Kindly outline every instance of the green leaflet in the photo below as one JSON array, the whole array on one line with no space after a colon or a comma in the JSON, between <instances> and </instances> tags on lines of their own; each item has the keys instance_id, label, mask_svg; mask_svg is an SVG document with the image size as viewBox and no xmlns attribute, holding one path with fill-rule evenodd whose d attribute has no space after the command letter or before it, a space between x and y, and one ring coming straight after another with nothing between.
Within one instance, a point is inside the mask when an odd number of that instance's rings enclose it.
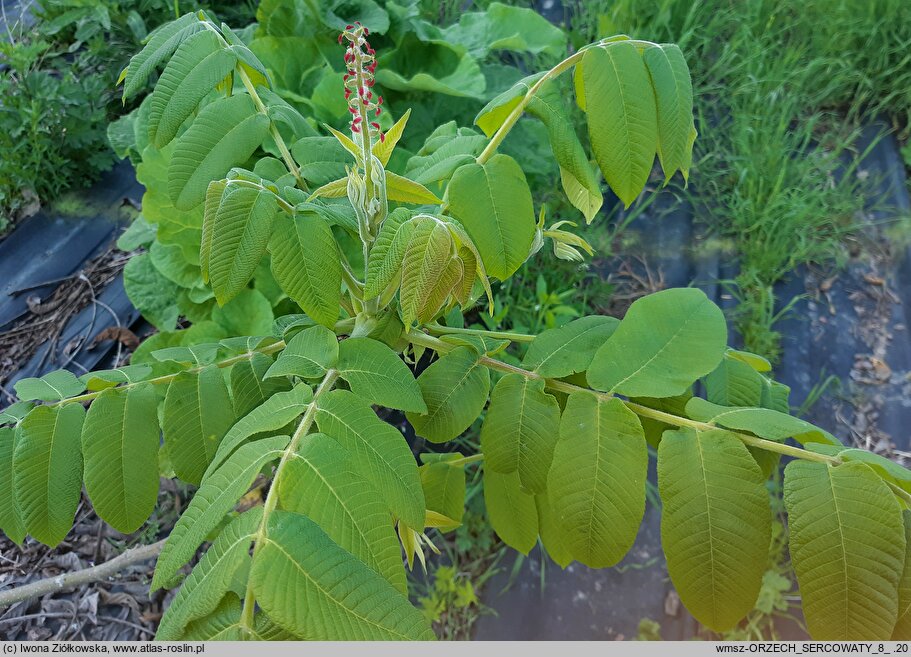
<instances>
[{"instance_id":1,"label":"green leaflet","mask_svg":"<svg viewBox=\"0 0 911 657\"><path fill-rule=\"evenodd\" d=\"M319 378L336 365L339 357L339 349L337 337L331 330L322 326L313 326L298 333L289 340L284 350L280 353L275 362L266 373L265 378L293 375L308 378Z\"/></svg>"},{"instance_id":2,"label":"green leaflet","mask_svg":"<svg viewBox=\"0 0 911 657\"><path fill-rule=\"evenodd\" d=\"M230 382L235 417L240 418L245 416L252 410L277 393L289 390L292 386L288 380L281 378L263 379L273 361L269 356L257 353L249 360L240 362L231 367Z\"/></svg>"},{"instance_id":3,"label":"green leaflet","mask_svg":"<svg viewBox=\"0 0 911 657\"><path fill-rule=\"evenodd\" d=\"M32 403L27 401L18 401L0 410L0 424L16 424L27 415L30 410L36 406Z\"/></svg>"},{"instance_id":4,"label":"green leaflet","mask_svg":"<svg viewBox=\"0 0 911 657\"><path fill-rule=\"evenodd\" d=\"M584 391L569 395L561 420L559 441L556 447L548 481L547 493L567 547L575 559L592 568L611 566L620 561L633 544L644 513L647 448L641 425L636 415L617 398L602 399Z\"/></svg>"},{"instance_id":5,"label":"green leaflet","mask_svg":"<svg viewBox=\"0 0 911 657\"><path fill-rule=\"evenodd\" d=\"M705 377L706 397L709 402L723 406L761 406L762 396L764 377L747 364L740 360L726 355L716 369Z\"/></svg>"},{"instance_id":6,"label":"green leaflet","mask_svg":"<svg viewBox=\"0 0 911 657\"><path fill-rule=\"evenodd\" d=\"M125 80L123 95L124 101L135 94L143 87L151 73L178 48L181 43L190 36L206 29L203 23L191 12L184 15L174 21L161 26L151 34L148 42L141 51L132 57L127 68L120 76Z\"/></svg>"},{"instance_id":7,"label":"green leaflet","mask_svg":"<svg viewBox=\"0 0 911 657\"><path fill-rule=\"evenodd\" d=\"M564 570L573 560L573 556L568 546L563 531L558 522L546 491L535 495L540 539L543 547L548 556Z\"/></svg>"},{"instance_id":8,"label":"green leaflet","mask_svg":"<svg viewBox=\"0 0 911 657\"><path fill-rule=\"evenodd\" d=\"M531 88L546 73L542 71L522 78L515 83L508 89L504 91L487 103L475 117L474 122L484 133L488 138L492 137L522 100Z\"/></svg>"},{"instance_id":9,"label":"green leaflet","mask_svg":"<svg viewBox=\"0 0 911 657\"><path fill-rule=\"evenodd\" d=\"M420 205L426 204L431 205L439 205L444 202L420 183L386 170L385 174L387 199L391 201Z\"/></svg>"},{"instance_id":10,"label":"green leaflet","mask_svg":"<svg viewBox=\"0 0 911 657\"><path fill-rule=\"evenodd\" d=\"M629 396L666 397L682 394L699 378L713 371L723 357L726 348L727 330L723 312L701 291L694 288L674 288L648 295L633 302L617 329L595 354L587 374L589 384L596 389Z\"/></svg>"},{"instance_id":11,"label":"green leaflet","mask_svg":"<svg viewBox=\"0 0 911 657\"><path fill-rule=\"evenodd\" d=\"M184 640L209 641L241 641L245 638L243 630L240 624L241 607L239 599L234 595L229 593L221 600L216 608L211 614L191 622L187 627L180 638Z\"/></svg>"},{"instance_id":12,"label":"green leaflet","mask_svg":"<svg viewBox=\"0 0 911 657\"><path fill-rule=\"evenodd\" d=\"M21 514L15 497L13 484L14 478L14 454L16 442L16 430L12 427L0 427L0 530L12 541L18 545L22 545L26 532Z\"/></svg>"},{"instance_id":13,"label":"green leaflet","mask_svg":"<svg viewBox=\"0 0 911 657\"><path fill-rule=\"evenodd\" d=\"M177 140L168 169L168 192L170 199L178 210L189 210L202 203L205 198L207 187L211 181L221 179L232 167L242 165L261 144L269 129L269 119L263 114L257 112L249 95L240 93L227 98L220 98L207 105L201 110L192 124Z\"/></svg>"},{"instance_id":14,"label":"green leaflet","mask_svg":"<svg viewBox=\"0 0 911 657\"><path fill-rule=\"evenodd\" d=\"M763 438L778 441L791 437L801 443L812 442L838 446L842 445L836 438L827 432L803 420L771 409L759 408L723 407L695 397L686 404L686 414L693 419L715 424L734 430L749 431Z\"/></svg>"},{"instance_id":15,"label":"green leaflet","mask_svg":"<svg viewBox=\"0 0 911 657\"><path fill-rule=\"evenodd\" d=\"M278 431L303 414L313 399L312 389L302 382L290 390L276 393L238 420L230 429L218 446L216 453L206 469L203 480L207 479L222 465L232 452L250 438L261 433Z\"/></svg>"},{"instance_id":16,"label":"green leaflet","mask_svg":"<svg viewBox=\"0 0 911 657\"><path fill-rule=\"evenodd\" d=\"M185 626L195 619L204 617L215 611L223 597L229 590L236 573L249 561L249 549L262 519L262 507L254 507L234 519L223 529L184 582L163 616L155 638L159 641L180 639Z\"/></svg>"},{"instance_id":17,"label":"green leaflet","mask_svg":"<svg viewBox=\"0 0 911 657\"><path fill-rule=\"evenodd\" d=\"M383 498L388 508L396 518L401 519L410 527L422 527L425 515L425 506L416 464L404 436L396 429L378 418L368 402L346 390L335 390L321 396L317 409L316 421L320 431L337 440L354 458L358 465L360 474L370 481Z\"/></svg>"},{"instance_id":18,"label":"green leaflet","mask_svg":"<svg viewBox=\"0 0 911 657\"><path fill-rule=\"evenodd\" d=\"M268 463L279 458L289 442L288 436L274 436L243 445L236 450L218 469L206 477L172 531L159 556L151 586L152 592L171 582L180 568L192 558L199 546L232 508L252 484L260 469Z\"/></svg>"},{"instance_id":19,"label":"green leaflet","mask_svg":"<svg viewBox=\"0 0 911 657\"><path fill-rule=\"evenodd\" d=\"M430 217L420 216L409 221L414 227L404 234L409 239L402 258L402 282L400 292L400 300L403 324L409 328L416 320L420 323L425 323L434 318L453 289L460 282L454 276L450 264L454 259L454 243L451 233L444 223Z\"/></svg>"},{"instance_id":20,"label":"green leaflet","mask_svg":"<svg viewBox=\"0 0 911 657\"><path fill-rule=\"evenodd\" d=\"M370 250L370 257L367 270L364 295L367 300L379 296L392 281L401 269L402 261L409 242L411 232L416 224L408 221L412 216L412 212L404 208L397 208L390 213L384 221L377 237Z\"/></svg>"},{"instance_id":21,"label":"green leaflet","mask_svg":"<svg viewBox=\"0 0 911 657\"><path fill-rule=\"evenodd\" d=\"M394 531L391 516L381 494L373 485L358 474L359 465L353 460L351 454L330 437L323 434L310 434L303 437L297 449L287 463L278 482L278 495L282 509L305 515L319 526L334 542L382 576L404 595L408 592L400 547Z\"/></svg>"},{"instance_id":22,"label":"green leaflet","mask_svg":"<svg viewBox=\"0 0 911 657\"><path fill-rule=\"evenodd\" d=\"M421 396L421 391L411 371L399 356L383 343L369 338L348 338L340 343L337 369L341 377L347 381L353 393L363 397L372 403L391 408L421 413L426 412L426 406Z\"/></svg>"},{"instance_id":23,"label":"green leaflet","mask_svg":"<svg viewBox=\"0 0 911 657\"><path fill-rule=\"evenodd\" d=\"M85 384L71 372L67 370L55 370L39 378L22 378L13 385L19 399L23 401L39 400L44 401L57 401L80 394L85 390Z\"/></svg>"},{"instance_id":24,"label":"green leaflet","mask_svg":"<svg viewBox=\"0 0 911 657\"><path fill-rule=\"evenodd\" d=\"M148 122L149 139L160 149L173 139L186 119L190 117L200 103L234 68L237 59L235 53L222 45L222 41L214 31L205 30L191 36L181 43L166 66L153 91Z\"/></svg>"},{"instance_id":25,"label":"green leaflet","mask_svg":"<svg viewBox=\"0 0 911 657\"><path fill-rule=\"evenodd\" d=\"M408 413L407 417L417 434L435 443L441 443L455 438L469 427L480 414L487 400L490 384L490 374L486 368L478 364L478 355L471 347L457 347L428 367L417 379L428 410L426 414ZM420 525L408 523L414 527Z\"/></svg>"},{"instance_id":26,"label":"green leaflet","mask_svg":"<svg viewBox=\"0 0 911 657\"><path fill-rule=\"evenodd\" d=\"M257 602L276 623L297 635L312 640L429 640L435 638L424 615L411 605L408 599L378 574L336 544L310 519L294 513L276 511L269 518L266 535L255 557L250 576Z\"/></svg>"},{"instance_id":27,"label":"green leaflet","mask_svg":"<svg viewBox=\"0 0 911 657\"><path fill-rule=\"evenodd\" d=\"M655 99L645 65L635 46L627 42L620 41L601 47L593 47L586 50L580 66L584 100L583 107L586 113L592 149L607 182L626 207L630 206L643 188L651 171L658 143L657 113Z\"/></svg>"},{"instance_id":28,"label":"green leaflet","mask_svg":"<svg viewBox=\"0 0 911 657\"><path fill-rule=\"evenodd\" d=\"M158 452L160 440L157 412L158 399L152 384L145 383L127 388L112 388L104 391L89 407L82 430L85 487L96 513L111 526L123 533L135 532L146 520L156 505L159 487Z\"/></svg>"},{"instance_id":29,"label":"green leaflet","mask_svg":"<svg viewBox=\"0 0 911 657\"><path fill-rule=\"evenodd\" d=\"M169 384L165 398L162 415L162 430L169 457L176 473L182 480L198 486L208 466L214 457L222 439L234 423L235 419L227 387L220 369L213 364L197 372L182 372Z\"/></svg>"},{"instance_id":30,"label":"green leaflet","mask_svg":"<svg viewBox=\"0 0 911 657\"><path fill-rule=\"evenodd\" d=\"M21 422L13 456L13 487L27 533L51 548L62 542L71 527L81 494L83 470L83 460L80 444L80 437L85 414L84 408L77 403L63 406L40 406L32 410Z\"/></svg>"},{"instance_id":31,"label":"green leaflet","mask_svg":"<svg viewBox=\"0 0 911 657\"><path fill-rule=\"evenodd\" d=\"M539 334L531 344L523 360L523 366L546 378L561 378L585 371L590 365L595 353L614 332L620 322L612 317L594 315L576 319L561 327L546 330Z\"/></svg>"},{"instance_id":32,"label":"green leaflet","mask_svg":"<svg viewBox=\"0 0 911 657\"><path fill-rule=\"evenodd\" d=\"M290 146L292 154L300 166L301 175L314 187L320 187L332 181L346 177L346 166L353 166L354 160L350 153L333 137L321 136L303 137Z\"/></svg>"},{"instance_id":33,"label":"green leaflet","mask_svg":"<svg viewBox=\"0 0 911 657\"><path fill-rule=\"evenodd\" d=\"M316 212L309 210L296 212L293 219L281 213L276 217L274 233L269 244L272 271L281 288L316 322L331 327L338 318L342 274L338 247L328 223Z\"/></svg>"},{"instance_id":34,"label":"green leaflet","mask_svg":"<svg viewBox=\"0 0 911 657\"><path fill-rule=\"evenodd\" d=\"M222 196L211 227L206 226L211 215L207 213L202 233L210 240L207 261L204 265L218 304L223 305L238 295L247 285L266 251L272 232L273 222L279 211L278 198L269 190L229 184Z\"/></svg>"},{"instance_id":35,"label":"green leaflet","mask_svg":"<svg viewBox=\"0 0 911 657\"><path fill-rule=\"evenodd\" d=\"M450 139L440 144L434 144L435 148L431 150L423 147L416 156L410 157L406 165L406 175L420 183L426 185L442 183L450 179L455 171L461 166L473 162L476 156L481 153L487 141L484 137L472 131L465 129L459 129L467 133L453 135ZM432 142L430 137L427 142Z\"/></svg>"},{"instance_id":36,"label":"green leaflet","mask_svg":"<svg viewBox=\"0 0 911 657\"><path fill-rule=\"evenodd\" d=\"M668 571L684 605L701 623L719 633L734 626L754 607L766 568L771 532L771 512L763 474L742 442L724 430L701 432L686 429L665 432L658 449L658 482L661 499L661 540L667 560Z\"/></svg>"},{"instance_id":37,"label":"green leaflet","mask_svg":"<svg viewBox=\"0 0 911 657\"><path fill-rule=\"evenodd\" d=\"M544 379L530 379L518 374L508 374L500 379L492 392L489 408L481 430L480 439L486 469L502 474L517 472L521 488L535 494L544 491L560 427L560 410L556 398L544 392Z\"/></svg>"},{"instance_id":38,"label":"green leaflet","mask_svg":"<svg viewBox=\"0 0 911 657\"><path fill-rule=\"evenodd\" d=\"M528 113L540 119L547 129L554 156L560 168L561 180L565 192L572 205L582 212L587 223L591 222L603 204L603 196L598 178L580 142L564 103L564 98L560 89L554 81L547 81L532 98L527 109Z\"/></svg>"},{"instance_id":39,"label":"green leaflet","mask_svg":"<svg viewBox=\"0 0 911 657\"><path fill-rule=\"evenodd\" d=\"M686 180L690 168L692 157L692 145L696 135L693 116L693 91L688 68L680 48L673 44L663 44L657 47L646 48L642 55L650 76L655 95L658 124L658 136L657 151L667 182L679 168Z\"/></svg>"},{"instance_id":40,"label":"green leaflet","mask_svg":"<svg viewBox=\"0 0 911 657\"><path fill-rule=\"evenodd\" d=\"M123 271L124 287L130 300L148 321L162 331L171 331L176 327L179 311L175 298L179 288L172 282L163 276L153 265L150 254L144 253L130 258Z\"/></svg>"},{"instance_id":41,"label":"green leaflet","mask_svg":"<svg viewBox=\"0 0 911 657\"><path fill-rule=\"evenodd\" d=\"M500 474L485 467L484 474L484 498L489 520L493 529L503 542L520 552L527 555L537 542L538 532L537 510L534 496L521 490L518 473Z\"/></svg>"},{"instance_id":42,"label":"green leaflet","mask_svg":"<svg viewBox=\"0 0 911 657\"><path fill-rule=\"evenodd\" d=\"M906 550L902 513L899 505L884 482L864 463L845 463L835 467L804 461L792 461L785 469L784 500L789 520L789 550L797 575L803 610L810 635L817 640L886 640L891 637L898 615L899 586Z\"/></svg>"},{"instance_id":43,"label":"green leaflet","mask_svg":"<svg viewBox=\"0 0 911 657\"><path fill-rule=\"evenodd\" d=\"M148 365L139 364L135 365L129 365L113 369L92 371L82 375L80 379L89 391L98 391L124 383L135 383L147 379L152 373L152 367Z\"/></svg>"},{"instance_id":44,"label":"green leaflet","mask_svg":"<svg viewBox=\"0 0 911 657\"><path fill-rule=\"evenodd\" d=\"M464 226L479 251L487 274L503 280L509 278L528 257L534 237L536 224L532 198L524 173L516 161L507 155L496 154L484 164L473 163L461 166L454 174L447 189L449 210Z\"/></svg>"},{"instance_id":45,"label":"green leaflet","mask_svg":"<svg viewBox=\"0 0 911 657\"><path fill-rule=\"evenodd\" d=\"M200 273L203 283L210 283L209 268L211 261L211 253L217 214L229 180L214 180L207 186L203 209L203 220L201 230L199 256Z\"/></svg>"},{"instance_id":46,"label":"green leaflet","mask_svg":"<svg viewBox=\"0 0 911 657\"><path fill-rule=\"evenodd\" d=\"M450 454L422 454L421 457L425 464L418 468L427 511L443 517L434 526L444 533L460 526L464 512L466 489L464 465L450 465L450 461L461 459L462 455L458 453ZM431 526L426 520L424 526Z\"/></svg>"},{"instance_id":47,"label":"green leaflet","mask_svg":"<svg viewBox=\"0 0 911 657\"><path fill-rule=\"evenodd\" d=\"M373 144L372 152L380 161L384 167L387 165L399 140L403 134L411 113L410 107L385 134L384 139Z\"/></svg>"},{"instance_id":48,"label":"green leaflet","mask_svg":"<svg viewBox=\"0 0 911 657\"><path fill-rule=\"evenodd\" d=\"M911 639L911 559L909 559L909 550L911 550L911 511L905 509L902 513L904 527L906 550L904 564L898 588L898 598L899 604L897 621L893 630L891 638L894 641L906 641Z\"/></svg>"}]
</instances>

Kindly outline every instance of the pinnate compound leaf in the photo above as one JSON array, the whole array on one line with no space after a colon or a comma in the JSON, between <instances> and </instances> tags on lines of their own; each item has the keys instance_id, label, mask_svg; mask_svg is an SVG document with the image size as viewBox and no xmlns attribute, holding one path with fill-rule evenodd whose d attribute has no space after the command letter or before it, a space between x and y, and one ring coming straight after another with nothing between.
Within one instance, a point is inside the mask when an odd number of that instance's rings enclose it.
<instances>
[{"instance_id":1,"label":"pinnate compound leaf","mask_svg":"<svg viewBox=\"0 0 911 657\"><path fill-rule=\"evenodd\" d=\"M222 306L239 294L246 286L266 252L272 232L273 222L279 210L277 197L269 190L230 185L222 196L211 230L211 244L208 259L208 276L217 301Z\"/></svg>"},{"instance_id":2,"label":"pinnate compound leaf","mask_svg":"<svg viewBox=\"0 0 911 657\"><path fill-rule=\"evenodd\" d=\"M337 337L332 331L323 326L313 326L302 331L289 340L284 350L280 353L275 362L266 373L265 378L283 376L298 376L306 378L319 378L336 365L339 357L339 349Z\"/></svg>"},{"instance_id":3,"label":"pinnate compound leaf","mask_svg":"<svg viewBox=\"0 0 911 657\"><path fill-rule=\"evenodd\" d=\"M569 395L561 420L560 433L549 475L547 493L558 523L572 557L593 569L612 566L621 560L634 542L645 509L645 486L648 455L642 428L637 416L617 398L601 399L585 391Z\"/></svg>"},{"instance_id":4,"label":"pinnate compound leaf","mask_svg":"<svg viewBox=\"0 0 911 657\"><path fill-rule=\"evenodd\" d=\"M595 353L615 331L620 322L613 317L594 315L580 318L560 327L546 330L537 336L530 346L523 360L523 366L546 378L561 378L585 371L590 365Z\"/></svg>"},{"instance_id":5,"label":"pinnate compound leaf","mask_svg":"<svg viewBox=\"0 0 911 657\"><path fill-rule=\"evenodd\" d=\"M507 155L496 154L483 164L473 163L464 165L456 170L448 187L449 210L464 226L480 253L487 275L505 280L511 276L527 258L534 238L536 222L531 194L522 169L516 161Z\"/></svg>"},{"instance_id":6,"label":"pinnate compound leaf","mask_svg":"<svg viewBox=\"0 0 911 657\"><path fill-rule=\"evenodd\" d=\"M147 43L142 50L131 58L128 66L122 75L125 81L123 95L124 101L138 92L143 86L152 72L177 49L180 44L189 37L206 29L204 23L198 19L195 13L188 13L175 20L160 27L151 34Z\"/></svg>"},{"instance_id":7,"label":"pinnate compound leaf","mask_svg":"<svg viewBox=\"0 0 911 657\"><path fill-rule=\"evenodd\" d=\"M152 592L170 583L180 568L192 558L199 546L232 508L251 485L262 467L281 456L289 441L288 436L275 436L242 445L214 472L206 477L172 531L159 556L151 586Z\"/></svg>"},{"instance_id":8,"label":"pinnate compound leaf","mask_svg":"<svg viewBox=\"0 0 911 657\"><path fill-rule=\"evenodd\" d=\"M191 36L181 43L166 66L153 91L148 120L149 138L160 149L174 138L185 120L190 117L200 103L234 68L237 58L233 51L223 47L217 34L208 29Z\"/></svg>"},{"instance_id":9,"label":"pinnate compound leaf","mask_svg":"<svg viewBox=\"0 0 911 657\"><path fill-rule=\"evenodd\" d=\"M276 623L297 635L311 640L431 640L434 636L424 615L385 579L331 540L317 524L303 515L277 510L269 518L266 535L255 557L250 575L257 602Z\"/></svg>"},{"instance_id":10,"label":"pinnate compound leaf","mask_svg":"<svg viewBox=\"0 0 911 657\"><path fill-rule=\"evenodd\" d=\"M648 295L633 302L617 329L595 354L587 374L588 382L596 389L629 396L668 397L682 394L699 378L713 371L725 354L727 329L722 311L700 290L693 288L674 288Z\"/></svg>"},{"instance_id":11,"label":"pinnate compound leaf","mask_svg":"<svg viewBox=\"0 0 911 657\"><path fill-rule=\"evenodd\" d=\"M643 53L643 58L650 76L655 95L658 123L658 135L657 152L667 181L679 169L687 179L692 157L692 145L696 135L693 116L693 93L689 70L680 48L673 44L663 44L656 47L647 48Z\"/></svg>"},{"instance_id":12,"label":"pinnate compound leaf","mask_svg":"<svg viewBox=\"0 0 911 657\"><path fill-rule=\"evenodd\" d=\"M457 347L424 370L417 380L427 407L426 414L408 413L407 417L417 434L435 443L441 443L455 438L469 427L479 416L487 400L490 387L490 374L486 368L478 364L478 353L470 347ZM408 523L414 528L421 525Z\"/></svg>"},{"instance_id":13,"label":"pinnate compound leaf","mask_svg":"<svg viewBox=\"0 0 911 657\"><path fill-rule=\"evenodd\" d=\"M59 544L70 530L81 495L83 471L83 461L80 439L85 412L81 405L75 403L61 406L40 406L32 410L20 423L13 458L13 490L27 533L51 548Z\"/></svg>"},{"instance_id":14,"label":"pinnate compound leaf","mask_svg":"<svg viewBox=\"0 0 911 657\"><path fill-rule=\"evenodd\" d=\"M528 492L537 493L545 490L549 471L560 428L560 410L556 398L544 392L544 379L530 379L518 374L508 374L500 379L493 391L486 417L482 426L480 440L486 468L503 475L517 472L521 488Z\"/></svg>"},{"instance_id":15,"label":"pinnate compound leaf","mask_svg":"<svg viewBox=\"0 0 911 657\"><path fill-rule=\"evenodd\" d=\"M520 552L527 555L537 542L538 530L537 508L534 495L522 491L517 471L510 474L500 474L485 467L484 474L484 498L489 520L493 529L503 542Z\"/></svg>"},{"instance_id":16,"label":"pinnate compound leaf","mask_svg":"<svg viewBox=\"0 0 911 657\"><path fill-rule=\"evenodd\" d=\"M158 398L152 384L143 383L136 386L109 389L102 392L89 407L82 430L85 487L95 511L103 520L122 533L133 533L145 522L155 507L159 488L158 452L160 441L157 412Z\"/></svg>"},{"instance_id":17,"label":"pinnate compound leaf","mask_svg":"<svg viewBox=\"0 0 911 657\"><path fill-rule=\"evenodd\" d=\"M868 465L861 463L845 463L837 466L794 460L785 467L784 499L789 521L789 551L796 571L804 615L810 635L817 640L886 640L890 638L898 616L899 588L906 548L901 508L887 486Z\"/></svg>"},{"instance_id":18,"label":"pinnate compound leaf","mask_svg":"<svg viewBox=\"0 0 911 657\"><path fill-rule=\"evenodd\" d=\"M424 500L415 460L403 435L396 429L378 418L369 403L349 391L335 390L323 395L318 402L316 421L320 431L335 439L353 456L359 468L358 472L371 483L380 494L394 517L403 520L409 527L422 527L425 514Z\"/></svg>"},{"instance_id":19,"label":"pinnate compound leaf","mask_svg":"<svg viewBox=\"0 0 911 657\"><path fill-rule=\"evenodd\" d=\"M156 640L160 641L180 639L185 626L193 620L204 617L215 611L222 599L229 590L235 575L249 559L249 549L262 519L262 507L254 507L231 521L221 532L184 582L163 616L156 635Z\"/></svg>"},{"instance_id":20,"label":"pinnate compound leaf","mask_svg":"<svg viewBox=\"0 0 911 657\"><path fill-rule=\"evenodd\" d=\"M277 485L281 509L305 515L319 526L334 542L382 576L404 595L408 592L400 549L393 527L391 515L380 494L372 484L359 475L351 454L330 437L323 434L310 434L303 437L297 449L288 460Z\"/></svg>"},{"instance_id":21,"label":"pinnate compound leaf","mask_svg":"<svg viewBox=\"0 0 911 657\"><path fill-rule=\"evenodd\" d=\"M421 395L421 390L410 369L394 351L381 342L368 338L349 338L339 343L339 356L336 368L342 378L348 382L351 391L375 404L396 409L421 413L427 410Z\"/></svg>"},{"instance_id":22,"label":"pinnate compound leaf","mask_svg":"<svg viewBox=\"0 0 911 657\"><path fill-rule=\"evenodd\" d=\"M71 372L67 370L55 370L39 378L24 378L15 383L14 388L19 399L23 401L39 400L44 401L57 401L80 394L85 390L85 384Z\"/></svg>"},{"instance_id":23,"label":"pinnate compound leaf","mask_svg":"<svg viewBox=\"0 0 911 657\"><path fill-rule=\"evenodd\" d=\"M565 192L571 204L582 212L587 222L591 222L603 203L603 196L598 178L580 142L564 104L564 98L555 82L549 81L542 86L531 100L527 109L528 113L540 119L547 129L552 150L560 168L561 180Z\"/></svg>"},{"instance_id":24,"label":"pinnate compound leaf","mask_svg":"<svg viewBox=\"0 0 911 657\"><path fill-rule=\"evenodd\" d=\"M162 430L169 457L176 473L182 480L198 486L208 466L214 457L222 439L234 423L235 418L227 387L220 369L212 365L198 372L182 372L169 384L165 398L162 415Z\"/></svg>"},{"instance_id":25,"label":"pinnate compound leaf","mask_svg":"<svg viewBox=\"0 0 911 657\"><path fill-rule=\"evenodd\" d=\"M695 397L687 402L686 413L690 418L735 430L748 431L768 440L780 441L790 437L802 443L812 442L838 446L842 445L834 436L808 422L781 412L765 408L726 407L713 404L700 398Z\"/></svg>"},{"instance_id":26,"label":"pinnate compound leaf","mask_svg":"<svg viewBox=\"0 0 911 657\"><path fill-rule=\"evenodd\" d=\"M256 111L252 99L246 94L240 93L227 98L220 98L207 105L201 110L188 130L177 139L168 169L168 192L170 199L178 210L189 210L199 205L204 201L209 183L224 177L231 168L243 164L261 144L268 132L270 123L266 116Z\"/></svg>"},{"instance_id":27,"label":"pinnate compound leaf","mask_svg":"<svg viewBox=\"0 0 911 657\"><path fill-rule=\"evenodd\" d=\"M25 537L26 531L21 513L17 503L13 488L14 478L14 454L17 436L16 430L12 427L0 427L0 530L11 540L18 545L21 545Z\"/></svg>"},{"instance_id":28,"label":"pinnate compound leaf","mask_svg":"<svg viewBox=\"0 0 911 657\"><path fill-rule=\"evenodd\" d=\"M766 569L771 532L771 512L762 472L742 442L725 430L700 431L665 431L658 450L658 484L662 502L661 521L661 537L670 576L685 606L701 623L718 632L728 630L741 620L755 605Z\"/></svg>"},{"instance_id":29,"label":"pinnate compound leaf","mask_svg":"<svg viewBox=\"0 0 911 657\"><path fill-rule=\"evenodd\" d=\"M331 327L338 318L342 274L338 247L328 223L314 211L297 212L293 218L281 213L276 218L273 236L268 248L272 254L271 267L276 280L284 291L317 323Z\"/></svg>"},{"instance_id":30,"label":"pinnate compound leaf","mask_svg":"<svg viewBox=\"0 0 911 657\"><path fill-rule=\"evenodd\" d=\"M635 45L621 41L602 47L595 47L587 49L580 65L584 102L592 148L605 179L622 202L629 207L644 187L652 168L658 142L658 125L655 99L645 65Z\"/></svg>"},{"instance_id":31,"label":"pinnate compound leaf","mask_svg":"<svg viewBox=\"0 0 911 657\"><path fill-rule=\"evenodd\" d=\"M203 478L204 480L214 473L237 448L252 437L260 433L275 432L281 429L304 413L313 399L312 389L302 382L290 390L275 393L236 422L221 441L215 455L210 462Z\"/></svg>"}]
</instances>

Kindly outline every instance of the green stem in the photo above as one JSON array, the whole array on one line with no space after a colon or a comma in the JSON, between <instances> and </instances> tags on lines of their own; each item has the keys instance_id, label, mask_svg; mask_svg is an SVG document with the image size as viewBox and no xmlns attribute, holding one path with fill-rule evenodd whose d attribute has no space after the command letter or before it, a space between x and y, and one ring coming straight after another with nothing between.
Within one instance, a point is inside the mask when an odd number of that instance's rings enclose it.
<instances>
[{"instance_id":1,"label":"green stem","mask_svg":"<svg viewBox=\"0 0 911 657\"><path fill-rule=\"evenodd\" d=\"M580 50L565 59L551 69L534 84L504 121L480 155L476 158L477 164L483 164L495 154L498 147L517 122L534 96L547 81L556 77L576 64L584 54L584 50Z\"/></svg>"},{"instance_id":2,"label":"green stem","mask_svg":"<svg viewBox=\"0 0 911 657\"><path fill-rule=\"evenodd\" d=\"M516 342L529 343L533 341L536 336L522 333L492 331L476 329L464 328L447 327L436 324L430 324L424 328L434 335L459 334L475 335L482 337L488 337L496 339L504 339Z\"/></svg>"},{"instance_id":3,"label":"green stem","mask_svg":"<svg viewBox=\"0 0 911 657\"><path fill-rule=\"evenodd\" d=\"M253 558L255 558L265 536L269 517L276 507L278 501L277 494L278 483L286 464L295 452L302 438L307 435L314 422L318 401L323 394L332 389L339 376L339 371L330 369L323 378L285 450L277 467L268 493L264 502L262 518L254 539ZM248 580L241 619L241 627L247 630L252 630L254 618L255 602L251 579Z\"/></svg>"},{"instance_id":4,"label":"green stem","mask_svg":"<svg viewBox=\"0 0 911 657\"><path fill-rule=\"evenodd\" d=\"M811 452L807 450L728 429L711 423L701 422L644 406L618 397L631 410L641 417L647 417L673 426L690 428L700 431L722 429L738 437L744 444L761 449L810 461L832 465L841 463L839 458ZM487 356L481 356L478 362L488 368L510 374L518 374L528 379L543 380L548 389L568 394L584 392L603 399L615 398L613 394L596 391L559 380L545 378L538 374ZM445 353L457 347L421 332L411 332L405 336L410 342Z\"/></svg>"},{"instance_id":5,"label":"green stem","mask_svg":"<svg viewBox=\"0 0 911 657\"><path fill-rule=\"evenodd\" d=\"M222 368L229 367L239 362L253 358L257 354L263 354L268 355L282 350L287 344L283 341L279 341L258 349L254 350L214 363L215 367ZM130 388L142 384L150 383L154 385L168 383L184 372L196 373L201 371L210 365L201 365L186 370L149 379L121 385L117 388ZM48 406L53 406L90 401L101 395L105 390L101 390L68 398L48 404Z\"/></svg>"},{"instance_id":6,"label":"green stem","mask_svg":"<svg viewBox=\"0 0 911 657\"><path fill-rule=\"evenodd\" d=\"M444 461L445 464L453 466L462 466L474 463L483 461L484 457L483 453L480 453L469 456L465 456L461 458L449 461Z\"/></svg>"}]
</instances>

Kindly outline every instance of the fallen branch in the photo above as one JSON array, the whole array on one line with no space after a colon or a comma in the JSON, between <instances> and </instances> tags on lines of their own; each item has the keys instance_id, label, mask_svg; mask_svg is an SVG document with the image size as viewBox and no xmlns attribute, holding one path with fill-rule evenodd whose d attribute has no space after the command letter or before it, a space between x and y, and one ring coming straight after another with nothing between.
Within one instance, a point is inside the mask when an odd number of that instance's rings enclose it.
<instances>
[{"instance_id":1,"label":"fallen branch","mask_svg":"<svg viewBox=\"0 0 911 657\"><path fill-rule=\"evenodd\" d=\"M143 546L128 550L111 560L96 566L44 579L5 591L0 591L0 608L9 606L15 603L54 592L76 587L93 582L103 580L117 574L128 566L157 557L166 540L162 540L154 544Z\"/></svg>"}]
</instances>

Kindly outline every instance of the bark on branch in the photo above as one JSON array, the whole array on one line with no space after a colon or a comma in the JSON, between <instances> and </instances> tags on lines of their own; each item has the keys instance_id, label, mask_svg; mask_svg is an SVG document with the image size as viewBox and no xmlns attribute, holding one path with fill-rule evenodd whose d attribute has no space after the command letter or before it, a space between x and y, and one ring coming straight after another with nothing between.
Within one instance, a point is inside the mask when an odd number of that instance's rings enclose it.
<instances>
[{"instance_id":1,"label":"bark on branch","mask_svg":"<svg viewBox=\"0 0 911 657\"><path fill-rule=\"evenodd\" d=\"M157 557L166 540L162 540L154 544L142 546L128 550L107 562L88 568L44 579L5 591L0 591L0 609L21 601L41 596L52 592L59 591L106 579L117 574L128 566Z\"/></svg>"}]
</instances>

